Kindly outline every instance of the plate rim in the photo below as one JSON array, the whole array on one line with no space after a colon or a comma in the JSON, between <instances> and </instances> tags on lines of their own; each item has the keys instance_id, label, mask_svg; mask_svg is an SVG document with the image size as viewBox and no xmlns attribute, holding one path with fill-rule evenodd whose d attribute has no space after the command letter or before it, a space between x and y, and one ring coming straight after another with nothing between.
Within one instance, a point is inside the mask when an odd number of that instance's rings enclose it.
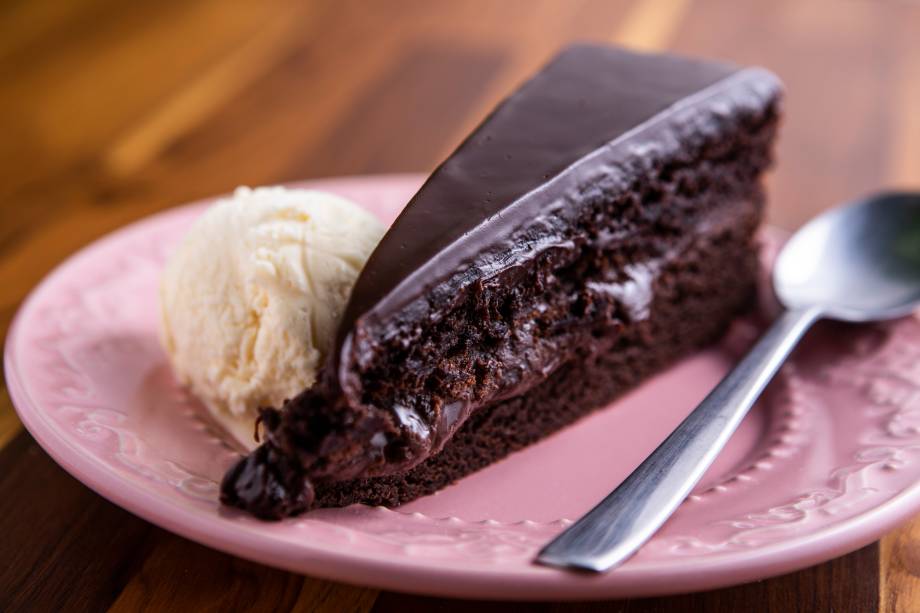
<instances>
[{"instance_id":1,"label":"plate rim","mask_svg":"<svg viewBox=\"0 0 920 613\"><path fill-rule=\"evenodd\" d=\"M22 334L22 322L40 296L75 263L92 255L96 250L134 228L212 201L220 195L200 199L148 215L115 229L75 251L49 271L21 303L9 327L4 348L4 373L12 404L26 429L57 464L92 490L123 509L166 530L218 550L277 568L356 585L436 596L517 600L574 599L598 599L666 595L720 588L792 572L850 552L867 545L920 511L920 480L874 508L802 536L712 559L702 558L682 560L687 568L675 574L625 567L605 575L587 576L533 566L513 570L506 567L491 571L486 567L472 571L434 563L346 549L333 550L325 546L249 532L239 525L216 521L194 509L185 509L108 470L102 462L58 435L46 420L47 409L33 399L17 366L17 344ZM409 173L320 178L284 184L294 186L412 180L420 182L423 176ZM761 231L786 233L765 224Z\"/></svg>"}]
</instances>

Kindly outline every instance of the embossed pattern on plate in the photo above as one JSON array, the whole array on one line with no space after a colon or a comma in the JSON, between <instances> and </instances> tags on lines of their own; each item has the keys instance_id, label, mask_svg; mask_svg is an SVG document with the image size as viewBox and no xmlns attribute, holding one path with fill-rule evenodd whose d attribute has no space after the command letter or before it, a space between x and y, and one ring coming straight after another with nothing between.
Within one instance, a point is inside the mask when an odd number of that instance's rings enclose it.
<instances>
[{"instance_id":1,"label":"embossed pattern on plate","mask_svg":"<svg viewBox=\"0 0 920 613\"><path fill-rule=\"evenodd\" d=\"M743 425L698 488L651 542L617 572L591 578L529 564L536 549L623 479L706 393L759 331L761 321L738 320L721 344L687 359L619 401L563 431L436 494L395 510L361 507L318 511L285 522L263 523L217 505L217 481L238 452L196 402L175 383L158 342L157 283L163 261L206 202L147 218L91 245L59 267L35 290L19 313L7 341L5 364L10 393L24 423L46 450L77 478L121 506L166 528L219 549L284 568L339 580L431 594L517 598L585 598L660 594L721 586L793 570L859 548L920 509L920 321L910 318L878 326L818 325ZM354 198L389 223L421 181L414 175L326 180L310 184ZM767 263L777 233L768 231Z\"/></svg>"}]
</instances>

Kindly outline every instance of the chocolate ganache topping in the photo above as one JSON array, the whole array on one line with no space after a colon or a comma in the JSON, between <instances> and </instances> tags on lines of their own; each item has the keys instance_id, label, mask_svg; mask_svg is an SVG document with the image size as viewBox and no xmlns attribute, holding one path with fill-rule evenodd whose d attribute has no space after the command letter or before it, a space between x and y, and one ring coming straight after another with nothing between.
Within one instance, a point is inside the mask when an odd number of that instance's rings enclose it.
<instances>
[{"instance_id":1,"label":"chocolate ganache topping","mask_svg":"<svg viewBox=\"0 0 920 613\"><path fill-rule=\"evenodd\" d=\"M339 330L336 346L318 383L279 408L262 410L263 445L229 470L222 483L222 500L265 518L277 518L309 509L315 483L385 475L407 470L438 451L470 414L478 408L526 392L571 357L611 348L623 323L646 317L654 275L662 263L681 249L680 236L661 246L656 257L627 264L612 277L585 277L583 284L555 297L540 289L555 286L560 269L584 265L584 254L641 240L629 219L599 231L585 231L587 203L617 200L642 177L674 158L689 163L694 151L717 145L722 134L740 121L754 129L774 119L781 85L770 72L666 55L644 55L603 46L579 45L567 48L498 107L429 178L385 235L358 279Z\"/></svg>"}]
</instances>

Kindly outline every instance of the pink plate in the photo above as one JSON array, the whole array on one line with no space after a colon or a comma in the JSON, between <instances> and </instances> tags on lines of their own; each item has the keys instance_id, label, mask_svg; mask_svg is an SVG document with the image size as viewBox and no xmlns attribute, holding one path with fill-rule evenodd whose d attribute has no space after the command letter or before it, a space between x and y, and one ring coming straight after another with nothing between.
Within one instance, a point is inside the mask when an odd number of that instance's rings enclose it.
<instances>
[{"instance_id":1,"label":"pink plate","mask_svg":"<svg viewBox=\"0 0 920 613\"><path fill-rule=\"evenodd\" d=\"M214 548L274 566L337 580L397 590L452 596L533 599L582 599L662 594L706 589L763 578L805 567L864 546L920 510L920 321L910 318L879 326L851 327L826 323L814 331L743 425L692 496L649 544L620 569L601 577L573 574L530 564L535 551L623 479L710 389L759 330L755 321L738 321L721 344L685 360L603 411L432 496L394 510L363 507L319 511L279 523L263 523L217 504L218 479L237 455L224 436L204 419L201 407L175 384L157 338L157 279L165 257L207 202L168 211L135 223L84 249L53 272L31 295L19 313L7 340L5 363L10 393L26 427L55 460L96 492L153 523ZM321 180L309 185L350 196L389 223L421 182L417 175Z\"/></svg>"}]
</instances>

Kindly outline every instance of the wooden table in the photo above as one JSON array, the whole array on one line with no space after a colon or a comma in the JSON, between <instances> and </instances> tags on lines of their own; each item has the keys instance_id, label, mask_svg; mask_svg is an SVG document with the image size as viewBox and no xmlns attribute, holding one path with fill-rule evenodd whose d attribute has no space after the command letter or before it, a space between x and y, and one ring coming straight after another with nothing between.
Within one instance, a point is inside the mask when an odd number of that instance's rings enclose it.
<instances>
[{"instance_id":1,"label":"wooden table","mask_svg":"<svg viewBox=\"0 0 920 613\"><path fill-rule=\"evenodd\" d=\"M917 186L920 181L920 3L905 1L580 0L345 2L182 0L139 3L110 0L7 0L0 9L0 288L0 323L5 331L22 298L50 268L90 240L153 211L248 184L263 184L320 176L432 169L495 102L569 39L608 40L648 49L665 48L767 66L782 76L788 87L787 116L771 188L771 222L791 229L831 204L885 186ZM0 610L158 610L449 611L466 609L470 603L395 594L305 578L229 557L167 533L111 505L66 474L23 432L4 389L0 407ZM796 574L729 589L680 597L598 604L520 606L520 610L701 611L920 611L920 520L859 551ZM515 610L515 606L478 602L478 611Z\"/></svg>"}]
</instances>

